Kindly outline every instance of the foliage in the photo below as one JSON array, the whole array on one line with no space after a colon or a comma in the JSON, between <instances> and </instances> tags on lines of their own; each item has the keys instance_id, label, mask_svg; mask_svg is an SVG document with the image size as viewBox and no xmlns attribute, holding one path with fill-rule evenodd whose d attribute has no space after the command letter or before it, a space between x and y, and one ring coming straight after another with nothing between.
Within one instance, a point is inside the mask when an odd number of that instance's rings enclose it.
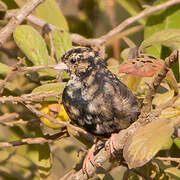
<instances>
[{"instance_id":1,"label":"foliage","mask_svg":"<svg viewBox=\"0 0 180 180\"><path fill-rule=\"evenodd\" d=\"M66 171L72 168L74 164L79 163L82 157L77 157L77 151L82 147L88 147L89 142L85 139L81 139L73 130L62 125L54 123L46 117L39 117L30 107L30 106L54 118L60 122L68 122L68 117L61 102L61 96L64 88L69 78L66 72L57 73L55 70L46 68L33 71L22 71L23 68L40 66L53 65L58 62L63 54L78 43L80 44L80 40L75 44L72 40L73 33L77 33L86 37L94 38L103 35L129 17L138 15L144 9L165 2L164 0L150 1L100 0L81 0L73 1L47 0L37 7L32 14L42 19L46 22L53 25L54 29L52 31L45 27L39 27L28 20L24 21L22 25L17 26L12 37L0 49L0 141L1 152L0 161L0 179L14 180L29 179L34 180L39 179L58 179L64 175ZM180 140L176 132L180 125L174 123L180 116L180 99L178 98L174 103L170 104L175 92L178 93L179 87L179 63L177 62L167 74L157 91L152 102L152 106L156 110L163 108L158 120L140 127L133 136L129 137L123 149L123 156L125 160L121 165L113 161L107 162L104 167L110 172L109 178L119 179L119 177L126 178L128 171L128 178L133 180L138 179L145 175L154 179L180 179L180 160L179 156L180 152ZM120 78L137 96L139 100L144 98L149 88L147 84L152 81L164 64L164 60L174 49L180 49L180 25L179 21L180 17L180 5L178 4L159 11L139 20L129 28L123 31L125 35L116 38L112 37L111 41L106 47L107 56L106 60L108 68ZM0 7L1 14L7 13L11 9L20 8L29 0L15 0L11 1L1 0ZM134 51L130 51L136 46L139 46L138 52L139 56L134 58L130 58ZM1 17L1 27L5 26L9 21L3 14ZM68 132L72 135L68 138L63 136L59 139L55 136L61 131L63 135ZM128 30L140 24L141 28L127 34ZM51 93L59 93L58 97L51 95L41 98L41 95ZM31 139L40 137L45 139L45 141L37 139L37 143L31 143ZM3 146L3 142L12 142L10 147ZM102 179L106 179L107 174L103 176L97 175ZM27 139L27 143L22 146L23 139ZM1 98L7 97L11 100Z\"/></svg>"}]
</instances>

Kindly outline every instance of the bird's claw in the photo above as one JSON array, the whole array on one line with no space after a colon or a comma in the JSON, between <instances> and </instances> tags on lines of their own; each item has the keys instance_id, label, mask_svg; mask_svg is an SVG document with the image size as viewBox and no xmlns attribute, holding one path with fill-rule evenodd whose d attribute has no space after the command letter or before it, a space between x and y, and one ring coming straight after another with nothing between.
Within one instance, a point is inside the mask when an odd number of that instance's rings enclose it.
<instances>
[{"instance_id":1,"label":"bird's claw","mask_svg":"<svg viewBox=\"0 0 180 180\"><path fill-rule=\"evenodd\" d=\"M87 176L88 178L89 176L88 170L89 166L89 165L94 166L95 166L94 163L95 165L94 156L94 152L96 145L95 147L95 143L88 151L84 159L83 164L83 168L82 166L83 171Z\"/></svg>"},{"instance_id":2,"label":"bird's claw","mask_svg":"<svg viewBox=\"0 0 180 180\"><path fill-rule=\"evenodd\" d=\"M105 146L106 149L108 149L109 147L110 153L113 157L117 157L116 156L118 152L118 151L115 145L114 140L115 142L115 136L118 134L112 134L110 138L106 141Z\"/></svg>"}]
</instances>

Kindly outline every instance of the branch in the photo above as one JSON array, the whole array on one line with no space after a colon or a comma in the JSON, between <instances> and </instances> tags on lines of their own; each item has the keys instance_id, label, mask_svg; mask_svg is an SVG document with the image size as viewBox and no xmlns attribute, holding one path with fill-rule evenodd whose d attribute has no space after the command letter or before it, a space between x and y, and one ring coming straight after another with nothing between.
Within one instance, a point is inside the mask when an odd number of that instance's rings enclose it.
<instances>
[{"instance_id":1,"label":"branch","mask_svg":"<svg viewBox=\"0 0 180 180\"><path fill-rule=\"evenodd\" d=\"M69 172L71 172L67 178L66 173L60 180L62 179L71 180L86 180L94 175L96 171L99 166L102 166L102 164L108 161L111 157L110 149L107 146L106 148L104 147L95 155L93 165L89 162L87 167L88 169L88 178L87 176L83 171L83 170L76 167L72 170ZM118 151L122 149L123 149L124 145L126 142L128 137L132 136L136 131L137 129L147 123L157 120L157 118L153 117L152 114L150 114L145 118L140 118L129 127L127 129L121 130L118 134L114 134L114 140L113 145L114 143L114 148ZM66 178L64 178L65 176Z\"/></svg>"},{"instance_id":2,"label":"branch","mask_svg":"<svg viewBox=\"0 0 180 180\"><path fill-rule=\"evenodd\" d=\"M10 72L10 73L7 74L5 78L0 84L0 94L2 94L3 93L6 82L12 77L14 76L16 68L17 70L20 65L24 60L24 58L22 58L20 59L19 60L12 68Z\"/></svg>"},{"instance_id":3,"label":"branch","mask_svg":"<svg viewBox=\"0 0 180 180\"><path fill-rule=\"evenodd\" d=\"M48 97L53 97L51 96L59 98L60 95L61 94L55 91L41 91L43 92L39 92L28 94L27 94L17 97L10 96L6 96L0 97L0 102L3 103L7 102L18 103L27 102L25 103L30 103L34 101L39 102L39 101L43 101L44 99Z\"/></svg>"},{"instance_id":4,"label":"branch","mask_svg":"<svg viewBox=\"0 0 180 180\"><path fill-rule=\"evenodd\" d=\"M145 17L153 13L168 7L176 4L180 3L180 0L170 0L166 2L156 6L152 6L149 8L148 8L141 12L137 15L129 18L125 20L115 28L110 31L106 34L98 38L93 40L95 44L96 43L101 44L106 44L111 38L115 36L131 24L139 20L140 19Z\"/></svg>"},{"instance_id":5,"label":"branch","mask_svg":"<svg viewBox=\"0 0 180 180\"><path fill-rule=\"evenodd\" d=\"M53 65L43 65L28 67L20 67L18 68L18 72L32 71L36 71L42 69L53 69L56 65L57 64Z\"/></svg>"},{"instance_id":6,"label":"branch","mask_svg":"<svg viewBox=\"0 0 180 180\"><path fill-rule=\"evenodd\" d=\"M39 122L36 118L36 120L25 121L21 119L20 120L7 122L0 122L1 125L11 127L19 125L31 125L35 123Z\"/></svg>"},{"instance_id":7,"label":"branch","mask_svg":"<svg viewBox=\"0 0 180 180\"><path fill-rule=\"evenodd\" d=\"M180 163L180 158L166 157L158 157L154 158L156 159L164 161L173 161L179 163Z\"/></svg>"},{"instance_id":8,"label":"branch","mask_svg":"<svg viewBox=\"0 0 180 180\"><path fill-rule=\"evenodd\" d=\"M21 139L16 141L6 142L0 142L0 148L10 147L23 145L28 144L41 144L54 142L52 141L60 138L58 137L64 137L64 136L66 132L61 132L54 135L50 136L49 135L44 137L28 138Z\"/></svg>"},{"instance_id":9,"label":"branch","mask_svg":"<svg viewBox=\"0 0 180 180\"><path fill-rule=\"evenodd\" d=\"M10 36L13 32L16 27L17 26L22 23L25 18L41 3L45 0L31 0L31 1L27 3L18 11L14 17L12 17L8 24L0 30L0 48L4 43Z\"/></svg>"},{"instance_id":10,"label":"branch","mask_svg":"<svg viewBox=\"0 0 180 180\"><path fill-rule=\"evenodd\" d=\"M179 54L177 50L175 50L170 56L166 58L164 63L163 66L159 72L155 77L153 80L153 81L149 86L150 89L145 98L143 102L143 106L141 110L141 115L143 115L149 113L151 110L151 108L153 96L154 95L157 88L165 77L166 77L166 75L169 70L169 69L174 62L178 60L178 58Z\"/></svg>"},{"instance_id":11,"label":"branch","mask_svg":"<svg viewBox=\"0 0 180 180\"><path fill-rule=\"evenodd\" d=\"M0 117L0 123L6 121L16 118L20 117L19 116L19 114L15 113L7 113L1 116Z\"/></svg>"},{"instance_id":12,"label":"branch","mask_svg":"<svg viewBox=\"0 0 180 180\"><path fill-rule=\"evenodd\" d=\"M51 121L52 122L56 124L61 124L63 126L68 127L74 130L76 132L73 132L73 135L76 137L80 137L86 140L90 143L93 144L94 142L94 136L89 133L83 129L79 127L73 125L68 122L60 121L57 120L51 116L49 116L49 115L37 110L37 109L30 105L26 105L26 107L38 117L41 118L39 117L44 117Z\"/></svg>"},{"instance_id":13,"label":"branch","mask_svg":"<svg viewBox=\"0 0 180 180\"><path fill-rule=\"evenodd\" d=\"M125 31L121 34L122 31L127 27L138 20L147 16L153 13L158 11L176 4L180 3L180 0L169 0L169 1L156 6L151 6L151 7L146 9L137 15L129 18L124 21L116 27L106 34L98 38L94 39L88 39L78 34L73 33L71 34L70 35L72 41L77 44L84 46L90 46L100 48L101 45L105 45L111 41L116 40L124 36L126 36L142 28L142 26L139 27L134 29L135 30L131 31L131 28ZM37 25L42 28L43 27L46 25L48 26L50 30L58 29L61 31L65 31L62 29L60 29L56 27L51 24L49 24L45 21L33 15L26 16L29 21ZM5 18L9 18L13 16L17 11L18 10L10 10L8 11L7 12ZM116 36L116 38L113 37Z\"/></svg>"}]
</instances>

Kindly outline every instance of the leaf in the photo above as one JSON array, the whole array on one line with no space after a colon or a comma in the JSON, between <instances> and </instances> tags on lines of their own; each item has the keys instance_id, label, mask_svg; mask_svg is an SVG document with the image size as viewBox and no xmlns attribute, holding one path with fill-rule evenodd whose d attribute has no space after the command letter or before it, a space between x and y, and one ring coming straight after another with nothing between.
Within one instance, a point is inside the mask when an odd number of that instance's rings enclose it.
<instances>
[{"instance_id":1,"label":"leaf","mask_svg":"<svg viewBox=\"0 0 180 180\"><path fill-rule=\"evenodd\" d=\"M165 119L160 119L139 128L132 137L129 137L125 146L123 150L123 154L125 159L128 164L129 168L134 168L142 166L152 159L156 154L159 150L164 149L167 145L171 139L171 136L173 132L173 128L171 123L167 122L169 121Z\"/></svg>"},{"instance_id":2,"label":"leaf","mask_svg":"<svg viewBox=\"0 0 180 180\"><path fill-rule=\"evenodd\" d=\"M48 115L49 115L54 118L58 121L63 122L65 122L69 120L69 118L64 108L63 104L61 104L45 102L45 103L40 104L42 105L42 107L40 111ZM43 124L50 128L59 129L57 128L63 127L63 125L55 123L54 123L45 117L41 117L40 119Z\"/></svg>"},{"instance_id":3,"label":"leaf","mask_svg":"<svg viewBox=\"0 0 180 180\"><path fill-rule=\"evenodd\" d=\"M17 4L13 1L2 0L7 6L10 11L10 9L14 9L18 8Z\"/></svg>"},{"instance_id":4,"label":"leaf","mask_svg":"<svg viewBox=\"0 0 180 180\"><path fill-rule=\"evenodd\" d=\"M180 115L180 110L172 107L168 107L170 108L167 108L162 111L160 116L158 117L163 118L171 118L176 117Z\"/></svg>"},{"instance_id":5,"label":"leaf","mask_svg":"<svg viewBox=\"0 0 180 180\"><path fill-rule=\"evenodd\" d=\"M38 164L40 176L42 179L46 178L50 173L50 171L52 167L52 156L50 151L50 147L49 147L48 143L42 145L40 144L38 145L38 149L39 157Z\"/></svg>"},{"instance_id":6,"label":"leaf","mask_svg":"<svg viewBox=\"0 0 180 180\"><path fill-rule=\"evenodd\" d=\"M174 142L179 149L180 149L180 138L176 138L175 137Z\"/></svg>"},{"instance_id":7,"label":"leaf","mask_svg":"<svg viewBox=\"0 0 180 180\"><path fill-rule=\"evenodd\" d=\"M33 27L26 25L19 25L21 26L17 26L13 34L14 38L15 41L18 46L24 53L28 58L30 60L31 60L34 65L44 65L49 64L49 57L45 42L44 40L41 36Z\"/></svg>"},{"instance_id":8,"label":"leaf","mask_svg":"<svg viewBox=\"0 0 180 180\"><path fill-rule=\"evenodd\" d=\"M69 34L66 32L61 32L57 30L53 30L52 32L52 36L55 50L57 60L60 60L61 56L67 51L72 48L72 44Z\"/></svg>"},{"instance_id":9,"label":"leaf","mask_svg":"<svg viewBox=\"0 0 180 180\"><path fill-rule=\"evenodd\" d=\"M59 83L52 83L43 85L36 88L31 92L36 92L47 91L45 92L50 91L54 91L60 93L62 93L66 84L67 83L62 83L63 82ZM43 100L45 101L57 101L60 100L55 97L48 97Z\"/></svg>"},{"instance_id":10,"label":"leaf","mask_svg":"<svg viewBox=\"0 0 180 180\"><path fill-rule=\"evenodd\" d=\"M166 29L168 30L163 30L156 33L155 33L148 38L144 40L141 44L139 48L139 52L140 52L144 49L150 46L152 46L158 44L164 45L173 49L178 49L178 48L180 44L180 30L172 29Z\"/></svg>"},{"instance_id":11,"label":"leaf","mask_svg":"<svg viewBox=\"0 0 180 180\"><path fill-rule=\"evenodd\" d=\"M140 54L139 57L135 58L136 59L131 59L126 61L122 64L121 65L119 69L119 73L123 73L130 74L140 77L150 77L154 75L157 71L159 71L163 64L160 60L156 59L155 58L145 54Z\"/></svg>"},{"instance_id":12,"label":"leaf","mask_svg":"<svg viewBox=\"0 0 180 180\"><path fill-rule=\"evenodd\" d=\"M38 6L35 10L35 15L40 18L51 24L55 26L63 29L68 31L68 26L67 22L62 13L58 5L55 0L46 0L46 1Z\"/></svg>"},{"instance_id":13,"label":"leaf","mask_svg":"<svg viewBox=\"0 0 180 180\"><path fill-rule=\"evenodd\" d=\"M164 29L179 29L180 27L179 21L180 17L180 5L178 4L167 8L166 9L153 14L153 15L148 16L146 23L144 34L145 39L152 36L155 33L160 31ZM161 45L157 45L147 49L146 51L148 54L152 54L160 58L162 53L164 53L164 52ZM159 4L165 1L163 0L158 0L154 2L156 3L154 4Z\"/></svg>"},{"instance_id":14,"label":"leaf","mask_svg":"<svg viewBox=\"0 0 180 180\"><path fill-rule=\"evenodd\" d=\"M5 64L1 63L0 64L0 75L4 76L8 74L11 70L11 67Z\"/></svg>"},{"instance_id":15,"label":"leaf","mask_svg":"<svg viewBox=\"0 0 180 180\"><path fill-rule=\"evenodd\" d=\"M164 171L170 174L171 176L172 174L174 178L174 175L177 179L180 178L180 169L173 167L171 167L164 170Z\"/></svg>"},{"instance_id":16,"label":"leaf","mask_svg":"<svg viewBox=\"0 0 180 180\"><path fill-rule=\"evenodd\" d=\"M119 69L119 73L123 73L130 74L137 76L136 79L134 78L133 80L130 76L128 84L129 83L132 90L136 90L137 86L136 87L134 83L133 85L133 81L138 83L136 84L138 85L140 81L140 80L137 79L137 77L150 77L154 75L159 72L162 67L164 62L161 60L149 55L145 54L138 54L140 55L136 58L125 61L123 64L122 63ZM170 88L174 90L177 95L178 91L178 85L176 80L172 71L170 70L166 75L165 79L168 84L170 87ZM135 86L135 89L131 87Z\"/></svg>"},{"instance_id":17,"label":"leaf","mask_svg":"<svg viewBox=\"0 0 180 180\"><path fill-rule=\"evenodd\" d=\"M41 179L45 179L50 173L50 171L52 167L52 155L50 149L50 147L48 143L43 144L31 145L32 148L28 154L28 156L30 155L33 162L37 165L39 169L38 170L40 178ZM35 133L37 137L41 137L44 135L39 127L34 127Z\"/></svg>"}]
</instances>

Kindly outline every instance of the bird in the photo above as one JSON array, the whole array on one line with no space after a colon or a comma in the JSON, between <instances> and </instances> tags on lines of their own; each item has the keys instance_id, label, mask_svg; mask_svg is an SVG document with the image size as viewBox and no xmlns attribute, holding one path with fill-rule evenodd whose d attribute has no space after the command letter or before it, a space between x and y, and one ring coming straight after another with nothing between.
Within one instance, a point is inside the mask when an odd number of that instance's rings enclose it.
<instances>
[{"instance_id":1,"label":"bird","mask_svg":"<svg viewBox=\"0 0 180 180\"><path fill-rule=\"evenodd\" d=\"M108 69L105 63L105 60L101 57L97 51L90 47L81 47L77 46L79 47L74 47L65 53L62 57L60 62L56 65L55 70L67 70L70 76L69 80L63 91L62 98L62 102L67 113L73 123L83 128L88 132L98 137L108 138L114 133L118 133L119 131L128 127L138 118L139 112L138 102L136 97L128 87L114 74Z\"/></svg>"}]
</instances>

